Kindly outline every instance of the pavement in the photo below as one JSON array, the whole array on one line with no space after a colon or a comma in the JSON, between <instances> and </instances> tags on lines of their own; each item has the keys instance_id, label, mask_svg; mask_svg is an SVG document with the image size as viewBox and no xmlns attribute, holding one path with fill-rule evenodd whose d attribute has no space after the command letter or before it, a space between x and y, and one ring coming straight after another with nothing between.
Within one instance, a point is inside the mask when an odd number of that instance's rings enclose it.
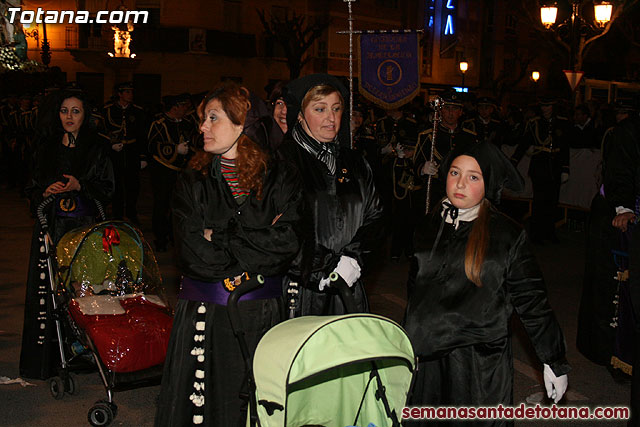
<instances>
[{"instance_id":1,"label":"pavement","mask_svg":"<svg viewBox=\"0 0 640 427\"><path fill-rule=\"evenodd\" d=\"M30 379L27 386L17 383L1 384L5 380L16 379L19 375L18 368L30 240L33 226L26 200L19 197L15 190L0 189L0 426L87 426L87 412L96 401L105 398L104 389L97 373L77 376L78 394L65 396L62 400L54 400L50 394L47 382ZM560 243L534 247L547 283L550 302L564 331L568 348L567 356L573 369L569 376L569 391L560 406L628 406L630 390L629 384L616 382L605 368L591 363L578 352L575 346L577 319L584 268L585 250L585 232L559 228ZM408 261L404 259L397 263L388 262L384 245L364 274L372 312L401 321L406 303L406 284ZM543 390L541 367L517 319L513 319L514 336L514 401L516 406L523 402L541 400ZM114 400L118 406L118 414L112 426L153 426L156 398L160 390L157 385L115 393ZM175 266L172 246L168 252L156 254L168 293L175 299L180 273ZM143 173L139 208L143 231L148 241L153 242L151 227L151 194L148 174ZM538 421L531 422L517 421L515 426L625 426L625 421ZM541 404L550 404L545 398Z\"/></svg>"}]
</instances>

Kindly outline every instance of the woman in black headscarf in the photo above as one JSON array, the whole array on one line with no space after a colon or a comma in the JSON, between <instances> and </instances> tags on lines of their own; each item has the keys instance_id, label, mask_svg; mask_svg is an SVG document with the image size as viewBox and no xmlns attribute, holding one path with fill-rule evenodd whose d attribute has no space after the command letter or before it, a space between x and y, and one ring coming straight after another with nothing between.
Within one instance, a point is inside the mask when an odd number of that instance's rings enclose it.
<instances>
[{"instance_id":1,"label":"woman in black headscarf","mask_svg":"<svg viewBox=\"0 0 640 427\"><path fill-rule=\"evenodd\" d=\"M95 200L105 203L109 201L114 190L114 180L112 166L106 150L108 140L97 133L90 124L91 110L84 95L78 91L63 91L50 98L38 127L39 137L36 141L36 149L31 182L26 190L33 212L48 197L53 196L54 200L48 205L45 214L49 228L48 234L54 245L68 230L95 222L97 215ZM43 297L50 286L44 248L44 233L37 221L33 236L25 303L25 311L20 364L20 373L22 377L46 379L57 374L56 363L59 359L57 346L54 340L54 323L51 314L50 297Z\"/></svg>"},{"instance_id":2,"label":"woman in black headscarf","mask_svg":"<svg viewBox=\"0 0 640 427\"><path fill-rule=\"evenodd\" d=\"M303 286L297 313L302 315L338 314L344 312L343 302L329 285L329 275L335 271L351 288L359 310L368 311L368 305L360 277L364 263L363 256L369 252L380 242L382 229L382 207L374 185L371 169L362 156L349 148L349 116L344 104L349 94L337 78L324 74L314 74L290 82L284 90L287 113L288 133L280 149L281 155L296 164L302 177L305 199L303 246L289 273L289 279Z\"/></svg>"},{"instance_id":3,"label":"woman in black headscarf","mask_svg":"<svg viewBox=\"0 0 640 427\"><path fill-rule=\"evenodd\" d=\"M518 192L523 187L523 180L507 158L491 142L453 149L441 168L441 175L446 177L446 195L441 208L427 218L415 234L416 260L410 273L408 305L405 317L405 326L419 358L419 369L411 404L422 406L491 406L512 404L513 363L509 323L513 310L517 312L544 367L544 378L548 396L558 402L566 389L569 366L565 358L565 343L560 327L548 303L544 281L531 249L524 230L496 209L493 204L499 202L503 186ZM507 425L512 423L505 420L493 420L484 425Z\"/></svg>"}]
</instances>

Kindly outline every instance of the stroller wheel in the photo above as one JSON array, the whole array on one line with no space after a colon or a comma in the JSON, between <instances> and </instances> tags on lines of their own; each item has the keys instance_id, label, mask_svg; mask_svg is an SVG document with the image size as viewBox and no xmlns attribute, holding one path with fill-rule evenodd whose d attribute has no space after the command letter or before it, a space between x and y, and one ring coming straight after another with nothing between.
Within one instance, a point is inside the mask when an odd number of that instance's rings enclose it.
<instances>
[{"instance_id":1,"label":"stroller wheel","mask_svg":"<svg viewBox=\"0 0 640 427\"><path fill-rule=\"evenodd\" d=\"M114 419L117 413L117 407L115 404L102 400L96 403L88 412L88 419L89 423L93 426L108 426Z\"/></svg>"},{"instance_id":2,"label":"stroller wheel","mask_svg":"<svg viewBox=\"0 0 640 427\"><path fill-rule=\"evenodd\" d=\"M73 395L77 394L78 390L77 387L77 383L74 375L70 374L67 375L67 380L65 386L65 390L69 395Z\"/></svg>"},{"instance_id":3,"label":"stroller wheel","mask_svg":"<svg viewBox=\"0 0 640 427\"><path fill-rule=\"evenodd\" d=\"M63 399L65 390L64 384L61 378L56 376L49 379L49 389L52 396L57 400Z\"/></svg>"}]
</instances>

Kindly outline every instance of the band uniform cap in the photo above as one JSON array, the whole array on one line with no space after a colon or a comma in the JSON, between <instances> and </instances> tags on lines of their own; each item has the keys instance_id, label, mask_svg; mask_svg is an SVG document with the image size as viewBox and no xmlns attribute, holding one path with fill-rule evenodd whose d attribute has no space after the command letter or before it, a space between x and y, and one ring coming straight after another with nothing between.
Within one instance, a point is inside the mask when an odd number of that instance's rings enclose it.
<instances>
[{"instance_id":1,"label":"band uniform cap","mask_svg":"<svg viewBox=\"0 0 640 427\"><path fill-rule=\"evenodd\" d=\"M162 98L162 102L166 110L167 109L168 110L172 107L178 104L178 96L168 95L167 95Z\"/></svg>"},{"instance_id":2,"label":"band uniform cap","mask_svg":"<svg viewBox=\"0 0 640 427\"><path fill-rule=\"evenodd\" d=\"M453 91L447 91L442 94L441 97L443 101L443 105L449 105L463 107L463 99L461 93Z\"/></svg>"},{"instance_id":3,"label":"band uniform cap","mask_svg":"<svg viewBox=\"0 0 640 427\"><path fill-rule=\"evenodd\" d=\"M185 92L178 95L176 95L177 100L176 101L177 104L184 104L190 101L191 100L191 96L190 94Z\"/></svg>"},{"instance_id":4,"label":"band uniform cap","mask_svg":"<svg viewBox=\"0 0 640 427\"><path fill-rule=\"evenodd\" d=\"M554 105L557 103L557 99L555 97L551 96L541 96L538 100L538 104L542 106Z\"/></svg>"},{"instance_id":5,"label":"band uniform cap","mask_svg":"<svg viewBox=\"0 0 640 427\"><path fill-rule=\"evenodd\" d=\"M134 89L133 82L129 81L125 82L123 82L116 84L115 89L115 91L133 90Z\"/></svg>"},{"instance_id":6,"label":"band uniform cap","mask_svg":"<svg viewBox=\"0 0 640 427\"><path fill-rule=\"evenodd\" d=\"M497 108L497 104L495 100L493 98L489 97L481 97L476 101L477 105L489 105L495 107L493 108Z\"/></svg>"}]
</instances>

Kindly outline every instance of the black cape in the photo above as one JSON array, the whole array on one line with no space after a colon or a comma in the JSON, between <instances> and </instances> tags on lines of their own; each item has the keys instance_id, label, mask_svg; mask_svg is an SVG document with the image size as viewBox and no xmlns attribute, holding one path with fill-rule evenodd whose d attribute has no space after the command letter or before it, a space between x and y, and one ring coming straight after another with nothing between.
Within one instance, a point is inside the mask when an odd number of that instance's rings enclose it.
<instances>
[{"instance_id":1,"label":"black cape","mask_svg":"<svg viewBox=\"0 0 640 427\"><path fill-rule=\"evenodd\" d=\"M434 238L441 222L439 212L432 214L415 235L416 259L410 273L408 304L405 319L405 327L421 363L411 405L478 405L511 403L513 375L509 321L514 310L519 316L540 360L549 365L557 375L566 374L570 369L565 358L565 342L559 325L547 301L546 290L541 272L532 253L524 231L504 215L491 208L490 215L490 239L481 277L483 286L478 287L466 278L464 270L464 253L473 222L461 222L457 230L450 224L445 224L433 258L429 259Z\"/></svg>"},{"instance_id":2,"label":"black cape","mask_svg":"<svg viewBox=\"0 0 640 427\"><path fill-rule=\"evenodd\" d=\"M80 198L89 205L94 199L104 203L110 201L114 188L113 168L105 150L106 144L102 137L92 131L83 129L78 136L75 148L67 148L61 144L62 134L57 134L40 144L35 156L32 181L27 189L33 212L43 200L43 193L50 184L63 179L63 174L72 175L78 179L82 190L61 194L58 200L50 205L46 213L51 235L55 244L68 231L74 228L93 223L96 219L96 211L85 216L73 217L61 217L56 214L56 205L64 198L77 202ZM20 362L20 376L27 378L46 379L57 374L56 366L59 360L54 322L51 315L51 298L47 293L50 288L49 278L44 250L44 239L40 223L36 221L32 238L25 302L24 321Z\"/></svg>"},{"instance_id":3,"label":"black cape","mask_svg":"<svg viewBox=\"0 0 640 427\"><path fill-rule=\"evenodd\" d=\"M278 153L296 165L302 177L304 196L303 242L301 251L291 267L289 276L306 288L302 300L301 314L336 314L344 312L343 304L338 297L326 291L322 293L318 292L318 284L323 277L327 277L333 271L342 255L356 259L361 268L365 265L363 256L372 251L381 241L383 229L382 206L374 185L372 172L362 155L345 147L338 149L336 175L331 175L327 167L294 141L286 138ZM360 280L355 287L356 303L362 311L369 309Z\"/></svg>"}]
</instances>

